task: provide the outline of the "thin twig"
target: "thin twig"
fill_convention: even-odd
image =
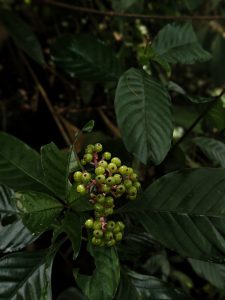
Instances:
[[[22,58],[29,72],[35,83],[37,88],[42,96],[57,126],[63,138],[67,145],[68,146],[72,145],[71,144],[67,134],[66,133],[57,115],[45,90],[39,81],[37,77],[29,63],[24,55],[22,55]]]
[[[141,19],[152,20],[197,20],[201,21],[216,20],[225,20],[225,16],[218,15],[210,16],[212,15],[207,15],[203,16],[197,15],[194,16],[188,15],[173,16],[169,15],[152,15],[142,14],[126,13],[114,11],[102,11],[95,9],[84,7],[77,6],[52,0],[43,0],[40,2],[43,2],[50,5],[75,11],[90,14],[113,17],[135,18]]]

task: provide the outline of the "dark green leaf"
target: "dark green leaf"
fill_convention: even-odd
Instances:
[[[174,63],[188,64],[192,64],[198,62],[203,62],[209,60],[211,57],[210,53],[204,50],[199,43],[192,27],[191,23],[184,23],[180,24],[172,23],[174,24],[169,24],[164,27],[158,34],[154,40],[151,46],[157,51],[158,55],[169,63],[176,64]]]
[[[138,292],[135,287],[131,280],[131,279],[125,272],[121,272],[121,275],[119,287],[116,295],[115,300],[122,300],[126,299],[133,300],[139,300],[143,299],[138,295]]]
[[[189,259],[189,261],[192,267],[197,274],[201,277],[205,279],[215,286],[220,289],[224,289],[225,285],[225,265],[223,264],[219,264],[207,262],[202,261],[194,259]]]
[[[0,184],[0,240],[1,242],[0,247],[0,251],[5,253],[15,251],[20,249],[33,242],[37,237],[37,236],[32,235],[30,231],[23,225],[23,223],[18,214],[18,210],[16,208],[12,199],[14,192],[10,189]],[[13,222],[8,224],[9,225],[4,225],[5,220],[8,216],[13,218]]]
[[[19,192],[15,193],[14,199],[15,199],[17,207],[22,215],[22,219],[24,224],[31,232],[36,233],[40,233],[47,229],[53,223],[55,219],[63,209],[63,205],[56,199],[46,194],[38,192],[29,191],[27,192]]]
[[[58,38],[53,46],[52,52],[53,60],[57,66],[61,68],[72,76],[82,80],[99,81],[117,80],[120,74],[120,67],[119,62],[112,51],[112,49],[104,44],[102,42],[91,36],[85,35],[81,35],[77,36],[73,35]]]
[[[89,250],[93,258],[94,256],[96,268],[92,276],[87,276],[79,274],[78,275],[76,280],[83,293],[87,296],[89,300],[112,300],[116,292],[119,283],[120,277],[120,267],[118,257],[116,251],[114,247],[109,248],[89,246]],[[96,288],[100,286],[102,288]]]
[[[216,102],[207,114],[204,119],[204,123],[205,125],[210,131],[215,132],[221,131],[225,129],[225,117],[224,119],[225,109],[223,104],[224,103],[220,100]]]
[[[124,12],[141,12],[144,4],[144,1],[142,0],[114,0],[112,3],[112,7],[115,11]]]
[[[54,240],[62,233],[66,233],[66,234],[70,240],[71,241],[74,253],[73,258],[75,259],[77,256],[80,250],[81,240],[81,225],[80,216],[77,214],[69,211],[67,212],[66,212],[63,220],[61,225],[56,230],[54,233]]]
[[[221,167],[225,167],[225,144],[215,139],[206,137],[197,137],[199,138],[195,138],[193,141],[201,150],[211,161],[221,166]]]
[[[93,128],[94,128],[95,122],[94,120],[91,120],[87,123],[86,123],[82,129],[83,132],[88,133],[92,132]]]
[[[203,169],[187,170],[171,173],[160,178],[147,188],[141,200],[129,204],[120,210],[123,212],[129,212],[135,216],[151,234],[163,244],[184,256],[200,259],[207,259],[213,261],[224,261],[225,249],[225,174],[224,169]]]
[[[42,51],[41,46],[37,38],[28,24],[25,23],[19,16],[8,10],[0,10],[0,18],[1,20],[4,24],[12,37],[17,46],[23,50],[33,59],[40,64],[43,65],[45,64],[44,57]]]
[[[87,298],[76,288],[70,288],[61,293],[59,297],[58,296],[57,300],[74,300],[72,299],[77,300],[88,300],[88,298]]]
[[[225,61],[224,53],[225,49],[225,41],[222,35],[218,33],[219,34],[214,35],[214,38],[212,42],[211,40],[212,48],[212,53],[211,70],[214,82],[217,85],[223,85],[225,78],[225,71],[223,65],[224,67]]]
[[[69,192],[68,201],[72,209],[78,212],[81,212],[93,210],[93,206],[89,201],[90,196],[87,194],[83,195],[77,192],[76,187],[77,189],[77,184],[73,184]]]
[[[68,189],[69,182],[68,178],[69,174],[69,167],[71,155],[71,151],[64,153],[58,149],[58,147],[53,143],[51,143],[46,145],[41,148],[41,161],[44,174],[45,178],[46,185],[54,192],[56,196],[62,198],[60,199],[65,199]]]
[[[173,129],[170,98],[165,88],[157,81],[143,71],[135,69],[130,69],[121,77],[117,87],[115,99],[115,107],[119,128],[121,129],[123,140],[127,149],[145,164],[150,161],[156,164],[160,164],[163,160],[170,149]]]
[[[51,279],[52,257],[47,259],[45,252],[36,252],[26,253],[22,253],[17,253],[8,255],[3,257],[0,261],[0,299],[5,300],[47,300],[52,299],[51,292]]]
[[[0,182],[14,189],[18,189],[22,190],[27,189],[42,191],[48,191],[43,180],[43,174],[41,166],[41,162],[39,154],[27,145],[21,141],[14,137],[4,132],[0,132]]]

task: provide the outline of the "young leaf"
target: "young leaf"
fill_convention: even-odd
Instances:
[[[183,256],[214,261],[224,261],[225,249],[225,219],[224,215],[225,209],[225,174],[223,169],[205,169],[197,169],[187,170],[171,173],[160,178],[147,188],[141,200],[129,204],[120,210],[123,212],[129,212],[135,216],[143,225],[148,232],[149,232],[164,245],[176,251]]]
[[[54,194],[62,199],[65,199],[68,190],[69,180],[68,182],[69,171],[69,167],[71,155],[72,150],[65,153],[59,150],[57,146],[53,143],[51,143],[46,145],[41,148],[41,161],[44,174],[45,178],[46,185],[54,192]]]
[[[28,189],[40,191],[48,191],[45,185],[43,178],[43,174],[41,166],[41,162],[39,154],[34,150],[24,143],[16,138],[4,132],[0,132],[0,182],[14,189],[24,190]]]
[[[204,137],[197,137],[199,138],[195,138],[193,141],[201,150],[212,162],[217,163],[219,166],[224,167],[225,167],[225,144],[218,140],[212,138]]]
[[[96,267],[92,276],[87,276],[79,274],[76,279],[78,285],[86,296],[87,296],[89,300],[112,300],[116,292],[119,283],[120,277],[120,269],[118,257],[116,251],[114,247],[109,248],[99,247],[90,246],[89,250],[91,254],[94,258]],[[102,288],[96,288],[100,286]]]
[[[192,64],[198,62],[203,62],[208,60],[211,58],[211,54],[204,50],[199,43],[196,36],[191,23],[186,23],[178,24],[175,23],[167,25],[161,30],[153,41],[152,46],[156,51],[158,55],[169,63],[176,64],[174,63],[187,64]]]
[[[46,194],[38,192],[29,191],[27,192],[19,192],[15,194],[15,199],[17,207],[21,214],[24,225],[33,233],[40,233],[46,230],[53,223],[55,219],[63,209],[63,205],[56,199]]]
[[[33,242],[38,236],[34,236],[24,225],[12,200],[12,196],[14,195],[14,191],[8,188],[3,185],[0,185],[0,242],[1,240],[0,247],[0,251],[5,253],[14,251],[19,250],[29,244]],[[4,224],[7,217],[12,218],[12,222],[8,224]]]
[[[33,59],[38,63],[42,65],[46,64],[45,63],[43,54],[40,43],[35,35],[29,25],[24,22],[20,17],[12,12],[12,11],[0,9],[0,18],[1,20],[8,30],[17,46],[23,50]]]
[[[46,253],[42,251],[43,252],[17,253],[11,254],[4,257],[0,259],[0,299],[9,300],[47,300],[52,299],[51,290],[51,273],[53,257],[50,258],[46,256]]]
[[[86,123],[82,129],[82,132],[88,133],[92,132],[93,128],[94,128],[95,122],[94,120],[91,120],[87,123]]]
[[[94,37],[86,35],[81,35],[77,36],[73,35],[69,35],[58,38],[53,46],[52,50],[52,54],[53,60],[57,66],[61,68],[72,76],[73,76],[81,80],[94,81],[106,81],[117,80],[120,74],[120,65],[111,48],[105,45]]]
[[[122,133],[123,140],[127,149],[143,163],[152,162],[157,165],[161,163],[170,149],[173,129],[170,97],[164,86],[143,71],[132,68],[124,73],[119,82],[116,90],[115,103],[115,108],[119,127]]]

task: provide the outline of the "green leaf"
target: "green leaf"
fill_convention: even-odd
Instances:
[[[56,199],[46,194],[38,192],[29,191],[27,192],[19,192],[15,193],[15,197],[14,198],[16,202],[17,207],[22,215],[22,219],[24,224],[31,232],[36,233],[40,233],[44,231],[49,228],[49,226],[53,223],[55,219],[63,209],[63,205]]]
[[[115,300],[122,300],[126,299],[133,300],[145,300],[140,297],[139,298],[138,292],[135,287],[130,278],[125,272],[121,272],[121,275],[119,287],[116,295]]]
[[[167,25],[161,30],[153,41],[152,46],[156,51],[158,55],[169,63],[176,64],[176,63],[185,64],[192,64],[198,62],[203,62],[208,60],[211,58],[211,54],[204,50],[199,43],[196,36],[191,23],[175,23]]]
[[[214,133],[225,129],[225,117],[224,119],[225,109],[223,104],[224,103],[220,100],[216,102],[207,114],[204,119],[204,124],[208,129],[209,130]]]
[[[208,281],[216,287],[220,289],[224,289],[225,287],[225,265],[223,264],[219,264],[208,262],[206,262],[194,259],[190,259],[187,261],[189,261],[192,267],[197,274]]]
[[[57,300],[70,300],[74,299],[79,300],[88,300],[88,298],[87,298],[76,288],[70,288],[61,293],[59,297],[58,296]]]
[[[89,250],[91,254],[94,258],[96,267],[92,276],[88,276],[79,274],[78,275],[76,280],[78,285],[86,296],[87,296],[89,300],[112,300],[116,292],[119,283],[120,277],[120,267],[118,257],[116,251],[114,247],[107,248],[101,247],[103,248],[91,246],[90,245]],[[95,288],[100,287],[102,288]]]
[[[31,233],[24,225],[18,214],[18,210],[16,208],[12,199],[13,194],[14,196],[14,191],[8,188],[3,185],[0,185],[0,242],[1,240],[0,247],[0,251],[5,253],[14,251],[19,250],[32,243],[37,237],[31,234]],[[12,222],[5,224],[7,218],[12,218]]]
[[[40,191],[48,191],[43,180],[43,174],[41,166],[41,162],[39,154],[34,150],[24,143],[16,138],[4,132],[0,132],[0,182],[14,189],[24,190],[28,189]]]
[[[82,131],[83,132],[88,133],[92,132],[93,129],[95,125],[95,121],[93,120],[91,120],[83,126]]]
[[[80,216],[77,214],[73,212],[67,211],[62,221],[62,224],[58,227],[54,233],[54,235],[53,239],[56,240],[57,237],[62,233],[66,233],[72,244],[73,250],[74,252],[73,259],[77,259],[76,258],[80,250],[81,242],[81,225]]]
[[[41,148],[41,161],[44,174],[45,178],[46,185],[54,192],[56,196],[62,198],[60,199],[65,199],[68,191],[69,182],[68,178],[69,174],[69,167],[72,149],[66,153],[64,153],[58,149],[58,148],[53,142],[46,145]]]
[[[120,74],[120,65],[111,48],[106,46],[105,44],[95,38],[91,36],[85,35],[69,35],[58,38],[53,46],[52,50],[52,54],[53,60],[57,66],[61,68],[72,76],[77,78],[81,80],[98,81],[106,81],[117,80]]]
[[[47,300],[52,299],[51,290],[51,276],[52,262],[53,258],[48,258],[44,252],[34,252],[26,253],[22,252],[20,253],[16,253],[5,256],[0,260],[0,299],[9,300]]]
[[[217,164],[222,167],[225,167],[225,144],[222,142],[212,138],[204,137],[200,137],[193,139],[193,141],[201,150],[212,162]]]
[[[144,1],[142,0],[115,0],[112,2],[112,6],[113,10],[120,12],[128,12],[141,13],[143,9],[144,3]]]
[[[33,32],[29,25],[24,22],[20,17],[12,12],[12,11],[0,9],[0,19],[6,27],[13,39],[17,46],[23,50],[34,60],[38,63],[42,65],[46,64],[45,63],[43,54],[40,43],[39,42],[36,36]]]
[[[116,90],[115,103],[115,107],[118,124],[122,134],[123,140],[127,149],[143,163],[152,162],[156,164],[156,165],[161,163],[170,149],[173,129],[170,98],[168,93],[164,86],[143,71],[132,68],[124,73],[120,79]]]
[[[156,239],[169,248],[173,249],[183,256],[214,261],[224,261],[225,249],[225,174],[224,169],[211,169],[206,168],[202,169],[193,169],[176,172],[164,176],[157,180],[145,190],[144,194],[141,200],[129,204],[121,209],[120,212],[129,212],[138,220],[142,223],[146,230],[152,234]]]

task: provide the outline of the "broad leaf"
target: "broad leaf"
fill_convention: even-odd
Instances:
[[[41,47],[41,46],[36,36],[33,32],[29,25],[24,22],[19,16],[8,10],[0,10],[0,19],[4,24],[12,37],[17,46],[23,50],[33,59],[37,62],[42,65],[45,64],[43,53]]]
[[[47,300],[52,299],[51,290],[51,279],[52,257],[46,257],[46,254],[43,252],[36,252],[26,253],[22,252],[8,255],[3,257],[0,261],[0,299],[9,300]]]
[[[224,215],[225,209],[225,174],[224,169],[195,169],[187,170],[171,173],[160,178],[147,188],[141,200],[129,204],[121,209],[121,212],[129,212],[135,216],[151,234],[163,244],[184,256],[201,259],[205,259],[213,261],[224,261],[225,249],[225,219]]]
[[[221,166],[221,167],[225,167],[225,144],[215,139],[206,137],[197,137],[199,138],[195,138],[193,141],[201,150],[211,161]]]
[[[55,219],[63,209],[63,205],[56,199],[46,194],[38,192],[29,191],[22,193],[19,192],[15,194],[15,199],[17,207],[22,215],[22,219],[24,224],[31,232],[36,233],[40,233],[49,228],[49,226],[53,223]]]
[[[5,253],[15,251],[20,249],[33,242],[37,237],[31,234],[31,233],[24,225],[18,214],[18,210],[16,208],[12,199],[14,192],[10,189],[0,184],[0,242],[1,240],[0,247],[0,251]],[[8,221],[13,220],[10,222]]]
[[[189,259],[189,261],[192,267],[197,274],[201,277],[205,279],[215,286],[220,289],[224,289],[225,287],[225,265],[223,264],[219,264],[208,262],[206,262],[194,259]]]
[[[54,240],[62,233],[66,233],[66,234],[70,240],[71,241],[74,253],[73,258],[74,259],[76,258],[80,250],[81,242],[81,225],[80,216],[77,214],[69,211],[67,212],[66,212],[63,220],[61,225],[58,227],[54,233]]]
[[[83,293],[87,296],[89,300],[112,300],[116,292],[119,283],[120,277],[120,269],[118,257],[116,251],[114,247],[109,248],[89,246],[89,250],[91,254],[94,258],[96,267],[92,276],[87,276],[79,274],[76,280],[78,284],[78,286],[82,289]],[[100,287],[102,288],[95,288]]]
[[[210,53],[204,50],[199,43],[192,27],[191,23],[184,23],[180,24],[172,23],[174,24],[169,24],[164,27],[158,34],[154,40],[151,46],[157,51],[158,55],[169,63],[176,64],[174,63],[188,64],[192,64],[198,62],[203,62],[209,60],[211,57]]]
[[[102,42],[91,36],[85,35],[69,35],[58,38],[53,46],[52,50],[52,54],[53,60],[57,66],[61,68],[72,76],[82,80],[98,81],[117,80],[119,76],[120,72],[120,65],[111,48],[106,46]]]
[[[143,299],[138,295],[138,292],[135,287],[131,280],[131,279],[125,272],[121,272],[120,284],[119,285],[118,290],[116,295],[115,300],[122,300],[126,299],[133,300],[139,300]]]
[[[124,73],[119,82],[116,90],[115,103],[115,108],[117,117],[117,121],[122,134],[123,140],[127,149],[139,159],[142,163],[152,162],[157,165],[161,163],[170,149],[173,129],[172,123],[171,104],[169,95],[164,87],[157,81],[143,71],[132,68]]]
[[[41,167],[41,163],[39,154],[34,150],[24,143],[16,138],[4,132],[0,132],[0,182],[12,188],[21,190],[28,189],[42,191],[48,191],[43,180],[43,173]]]
[[[213,133],[224,130],[225,128],[225,117],[224,119],[225,110],[223,102],[220,100],[215,102],[213,106],[207,114],[204,119],[205,128],[206,126],[210,132],[211,131]]]
[[[58,296],[57,300],[70,300],[74,299],[79,300],[88,300],[88,298],[87,298],[76,288],[70,288],[61,293],[59,297]]]
[[[51,143],[46,145],[41,148],[41,161],[44,174],[45,178],[46,185],[55,193],[55,195],[62,199],[65,199],[67,194],[69,183],[68,177],[69,175],[69,167],[71,155],[71,151],[64,153],[58,149],[58,147],[53,143]]]

